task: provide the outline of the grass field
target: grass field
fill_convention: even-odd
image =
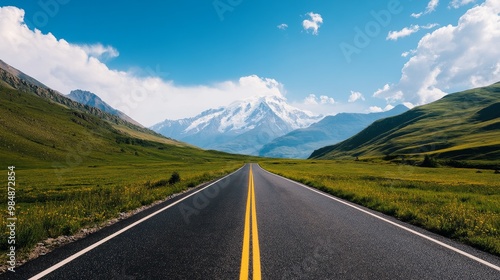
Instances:
[[[16,193],[15,204],[17,221],[16,226],[16,249],[18,256],[25,257],[38,242],[48,238],[55,238],[62,235],[72,235],[81,229],[97,226],[111,219],[118,217],[120,213],[138,208],[200,184],[223,176],[242,166],[244,161],[233,160],[221,161],[208,161],[195,164],[191,162],[181,163],[163,162],[128,163],[121,165],[98,165],[73,167],[60,177],[61,170],[52,168],[44,169],[35,168],[31,169],[16,168]],[[7,229],[7,213],[5,213],[0,226],[4,229],[0,236],[1,262],[6,263],[7,242],[9,233]],[[175,171],[180,175],[180,182],[169,181]],[[2,205],[7,205],[6,196],[2,196]]]
[[[270,171],[319,189],[323,191],[395,217],[401,220],[424,228],[447,237],[460,241],[496,255],[500,257],[500,174],[495,174],[493,170],[485,170],[450,168],[427,168],[386,163],[377,163],[346,161],[300,161],[286,160],[272,161],[260,161],[261,166]]]

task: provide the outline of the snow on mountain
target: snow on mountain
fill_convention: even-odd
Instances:
[[[168,137],[187,142],[205,149],[214,149],[228,152],[257,155],[261,147],[276,138],[296,129],[305,127],[320,120],[323,116],[316,116],[308,112],[293,107],[286,103],[286,99],[276,96],[263,96],[232,103],[228,107],[208,110],[195,117],[178,120],[167,120],[151,127],[151,129]]]

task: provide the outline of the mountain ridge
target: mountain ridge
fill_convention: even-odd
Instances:
[[[164,136],[144,127],[131,123],[117,116],[88,105],[82,104],[67,97],[57,91],[50,88],[28,75],[2,61],[0,64],[0,79],[4,85],[22,92],[32,94],[48,101],[53,102],[61,106],[92,115],[109,122],[125,131],[135,130],[141,133],[149,134],[154,137],[164,138]]]
[[[292,131],[285,135],[277,138],[265,145],[259,152],[260,156],[284,158],[306,158],[310,156],[313,151],[327,145],[331,145],[346,139],[354,135],[359,132],[370,124],[379,119],[401,114],[409,109],[403,105],[399,105],[388,111],[377,113],[370,113],[366,114],[360,113],[340,113],[334,116],[327,116],[318,122],[312,124],[308,127]]]
[[[144,127],[140,123],[136,121],[124,113],[114,108],[105,102],[97,95],[89,91],[79,90],[72,90],[69,94],[65,96],[72,100],[80,103],[86,105],[99,109],[104,112],[117,116],[122,119],[139,127]]]

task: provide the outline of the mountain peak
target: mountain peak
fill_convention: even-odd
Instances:
[[[304,128],[315,122],[319,121],[322,117],[303,111],[288,104],[283,96],[256,96],[241,101],[237,101],[224,108],[206,111],[193,118],[171,121],[165,121],[152,127],[152,129],[162,134],[176,139],[180,139],[203,148],[216,149],[229,152],[237,153],[256,154],[262,145],[297,128]],[[247,137],[242,141],[240,137]]]
[[[105,102],[98,96],[90,91],[86,91],[78,89],[79,90],[74,90],[69,93],[67,97],[72,100],[80,103],[86,105],[97,108],[104,112],[106,112],[121,118],[126,121],[141,127],[143,126],[128,116],[124,113],[112,107]]]

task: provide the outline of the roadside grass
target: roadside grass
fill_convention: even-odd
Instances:
[[[241,167],[244,162],[235,159],[229,161],[213,160],[194,164],[190,162],[152,162],[117,165],[98,165],[74,167],[62,176],[58,176],[59,170],[53,168],[45,169],[32,168],[26,169],[16,169],[16,215],[17,219],[16,228],[16,251],[18,259],[26,257],[35,245],[45,239],[74,234],[83,228],[88,228],[101,225],[111,219],[119,217],[120,213],[132,210],[147,205],[205,182],[219,178]],[[1,225],[2,229],[0,233],[0,262],[6,263],[7,243],[9,233],[7,227],[7,213],[4,209]],[[7,205],[6,195],[1,198],[1,205]],[[179,175],[180,181],[175,177],[174,172]]]
[[[259,162],[262,167],[272,172],[305,184],[336,196],[395,217],[402,221],[410,223],[450,238],[457,240],[493,254],[500,256],[500,176],[492,170],[463,169],[455,168],[427,168],[386,163],[378,163],[343,161],[322,161],[268,160]]]

